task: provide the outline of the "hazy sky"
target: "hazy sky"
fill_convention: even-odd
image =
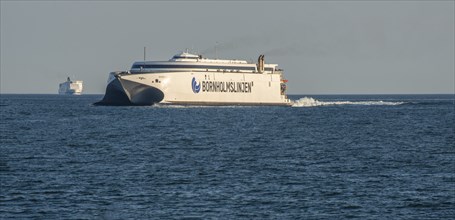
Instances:
[[[208,57],[215,57],[214,48],[218,41],[218,57],[243,59],[256,61],[259,54],[265,53],[266,63],[276,63],[285,70],[290,94],[353,94],[454,93],[455,75],[454,15],[455,7],[454,1],[321,1],[288,1],[250,1],[215,2],[199,1],[190,2],[122,1],[18,1],[1,1],[0,38],[1,93],[57,93],[59,83],[65,81],[68,75],[83,80],[86,94],[104,94],[109,71],[128,70],[134,61],[143,59],[143,47],[147,46],[147,59],[166,60],[186,48],[201,52]]]

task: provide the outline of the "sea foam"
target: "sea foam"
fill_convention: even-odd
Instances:
[[[293,101],[292,107],[314,107],[321,106],[342,105],[400,105],[405,103],[403,102],[396,102],[384,101],[378,100],[380,101],[320,101],[310,97],[306,97]]]

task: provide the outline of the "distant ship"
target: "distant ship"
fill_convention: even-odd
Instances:
[[[70,77],[68,77],[66,82],[60,83],[59,86],[59,94],[62,95],[79,95],[82,93],[83,87],[83,81],[72,81],[71,82]]]
[[[202,56],[184,52],[173,56],[169,61],[143,61],[135,62],[129,71],[115,72],[110,73],[104,98],[96,104],[103,105],[151,105],[156,103],[163,104],[192,105],[279,105],[288,106],[292,104],[286,94],[286,82],[277,64],[264,64],[264,55],[259,56],[258,63],[249,63],[243,60],[228,60],[203,58]]]

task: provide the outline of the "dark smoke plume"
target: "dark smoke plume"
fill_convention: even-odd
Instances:
[[[202,55],[213,54],[225,51],[248,47],[261,46],[265,45],[270,41],[268,38],[260,37],[238,37],[226,42],[219,42],[214,46],[213,46],[200,51]]]
[[[284,56],[296,56],[304,54],[304,49],[297,45],[290,45],[290,46],[274,48],[263,52],[264,55],[269,56],[275,57]]]

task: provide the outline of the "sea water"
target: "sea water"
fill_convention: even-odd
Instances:
[[[99,95],[65,96],[50,95],[1,95],[0,112],[0,218],[77,219],[165,219],[169,218],[278,219],[453,219],[455,215],[455,147],[454,128],[455,124],[454,95],[378,95],[356,96],[290,96],[295,102],[293,107],[243,107],[237,106],[215,107],[189,106],[93,106],[103,97]]]

